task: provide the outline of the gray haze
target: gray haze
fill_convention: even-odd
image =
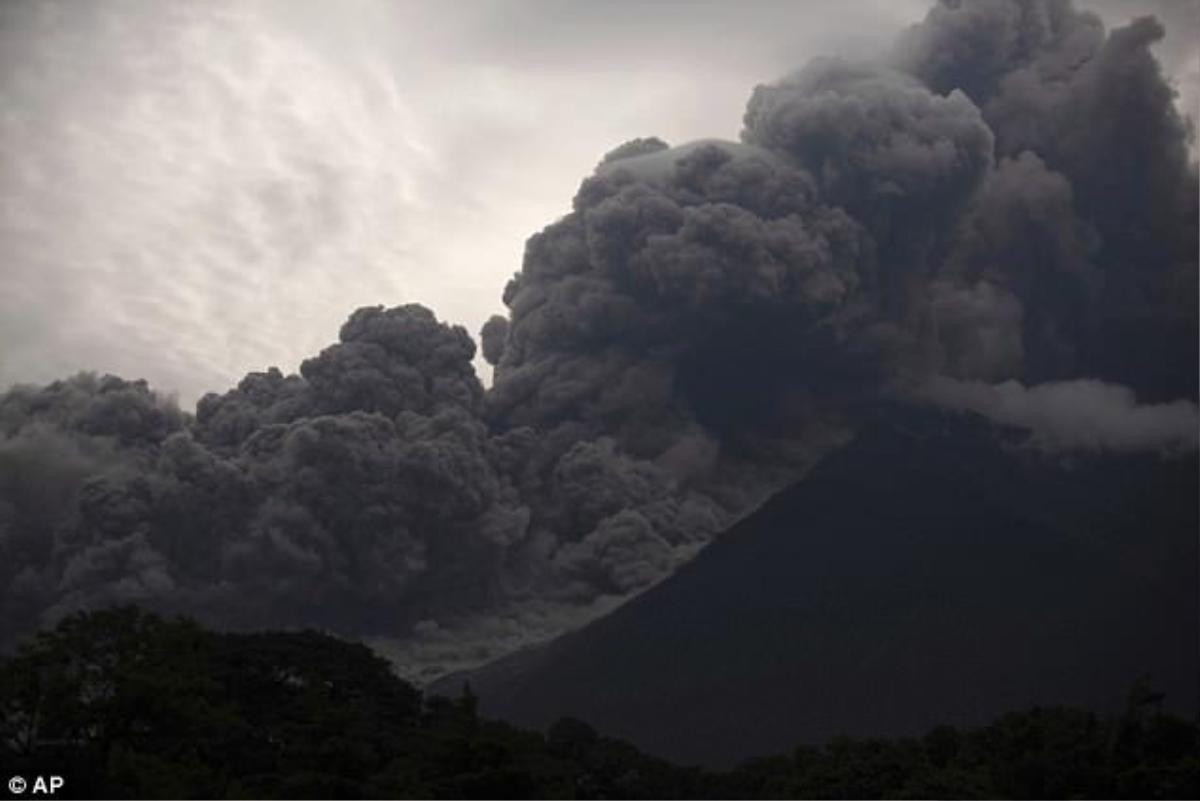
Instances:
[[[927,389],[931,400],[951,408],[968,409],[1005,424],[1029,430],[1033,446],[1049,451],[1187,451],[1196,449],[1200,421],[1196,404],[1183,400],[1159,404],[1138,404],[1133,392],[1127,388],[1092,380],[1049,382],[1030,387],[1012,380],[995,385],[941,378],[932,382]]]

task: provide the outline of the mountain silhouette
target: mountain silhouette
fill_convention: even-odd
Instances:
[[[1195,715],[1198,677],[1197,456],[1046,455],[1024,445],[1020,436],[969,416],[892,407],[814,471],[733,527],[676,574],[605,618],[549,644],[440,681],[433,689],[453,693],[468,680],[484,712],[522,725],[545,726],[565,714],[583,719],[601,731],[673,760],[718,766],[842,734],[861,737],[919,734],[938,724],[973,725],[1030,705],[1074,704],[1102,711],[1120,710],[1139,680],[1165,695],[1167,708]]]

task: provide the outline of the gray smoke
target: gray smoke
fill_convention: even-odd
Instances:
[[[705,140],[673,147],[651,136],[609,151],[580,186],[570,213],[528,239],[523,265],[502,293],[507,314],[492,316],[481,331],[482,353],[496,372],[486,392],[471,367],[476,343],[420,306],[358,309],[332,344],[290,376],[272,368],[200,401],[193,420],[139,382],[83,375],[42,388],[16,387],[0,399],[0,607],[5,641],[76,608],[129,599],[227,626],[318,625],[373,639],[418,678],[480,661],[579,624],[667,577],[731,522],[849,438],[864,411],[897,392],[1028,428],[1042,449],[1181,451],[1196,447],[1196,167],[1187,160],[1187,130],[1149,48],[1163,30],[1148,18],[1106,34],[1098,20],[1059,0],[946,1],[906,34],[884,64],[820,59],[776,83],[754,89],[740,142]]]
[[[1127,388],[1092,380],[1053,382],[1028,387],[1014,380],[994,385],[939,377],[926,387],[929,398],[936,403],[952,408],[967,409],[1004,424],[1027,429],[1032,446],[1048,451],[1185,452],[1196,450],[1200,436],[1200,415],[1195,403],[1183,400],[1160,404],[1138,404],[1132,391]]]

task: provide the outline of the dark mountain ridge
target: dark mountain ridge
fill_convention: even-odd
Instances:
[[[468,680],[486,712],[523,725],[544,726],[564,715],[578,716],[605,732],[672,760],[720,765],[837,735],[886,736],[916,734],[939,722],[970,726],[1031,704],[1074,704],[1098,710],[1120,709],[1131,687],[1142,678],[1165,695],[1168,708],[1195,715],[1198,677],[1197,456],[1047,455],[1022,446],[1020,437],[970,416],[892,408],[863,430],[855,441],[730,530],[678,573],[600,621],[536,650],[523,652],[434,686],[447,691]]]

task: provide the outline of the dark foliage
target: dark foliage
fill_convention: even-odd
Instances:
[[[1138,688],[1123,716],[1108,719],[1070,708],[1042,709],[1007,716],[989,726],[971,731],[942,727],[919,739],[834,739],[822,747],[801,746],[791,755],[757,760],[725,774],[678,767],[599,734],[581,720],[561,719],[544,735],[479,718],[469,687],[455,700],[423,697],[368,648],[313,632],[226,634],[211,632],[183,618],[167,620],[127,607],[67,617],[55,630],[40,633],[0,666],[0,758],[6,774],[63,775],[68,797],[425,797],[429,798],[946,797],[1196,797],[1200,792],[1200,728],[1156,709],[1158,697]]]

